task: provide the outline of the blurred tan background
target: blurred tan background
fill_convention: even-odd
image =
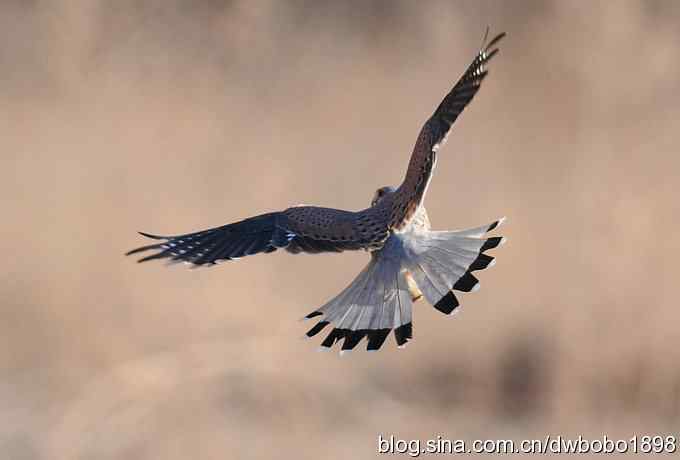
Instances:
[[[677,189],[680,101],[680,2],[621,2],[293,1],[96,1],[68,2],[0,1],[0,199],[2,203],[0,295],[0,453],[1,459],[374,458],[379,433],[407,438],[527,438],[551,434],[629,437],[636,433],[680,433],[679,224]],[[416,306],[413,344],[398,351],[391,339],[379,354],[354,353],[348,359],[315,351],[317,343],[299,339],[309,326],[296,320],[341,290],[367,262],[365,253],[295,257],[284,252],[250,258],[208,270],[136,264],[122,253],[145,242],[135,232],[175,233],[196,230],[302,202],[357,210],[366,206],[377,186],[400,183],[417,131],[474,56],[487,25],[509,33],[482,91],[459,120],[443,152],[426,204],[436,229],[472,227],[506,215],[508,244],[495,251],[499,264],[480,274],[483,290],[463,296],[462,314],[449,319],[423,303]]]

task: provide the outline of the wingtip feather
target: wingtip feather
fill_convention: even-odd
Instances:
[[[507,35],[506,32],[502,32],[498,34],[485,46],[484,50],[487,51],[495,45],[502,39]]]
[[[144,232],[138,231],[138,234],[151,239],[161,240],[165,239],[169,239],[169,237],[158,235],[156,235]]]
[[[500,49],[496,48],[489,52],[486,52],[485,50],[484,61],[486,62],[490,61],[499,51],[499,50]]]

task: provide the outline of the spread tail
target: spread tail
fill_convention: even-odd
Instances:
[[[483,237],[503,222],[503,218],[489,225],[458,231],[440,231],[418,230],[392,234],[383,248],[372,253],[371,261],[347,288],[326,304],[309,314],[307,320],[321,315],[320,321],[307,332],[307,337],[313,337],[330,324],[333,328],[321,344],[322,349],[329,349],[337,342],[342,341],[341,353],[355,348],[363,338],[367,337],[367,350],[379,350],[392,330],[398,347],[404,346],[412,337],[412,303],[421,295],[438,310],[451,315],[460,304],[453,290],[468,292],[479,289],[478,279],[471,273],[492,266],[495,259],[484,252],[503,243],[503,237]]]

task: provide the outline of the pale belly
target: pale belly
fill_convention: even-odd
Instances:
[[[411,220],[401,229],[394,233],[400,234],[399,238],[403,238],[405,233],[417,232],[430,230],[430,221],[425,207],[421,205],[417,209]],[[404,269],[409,293],[413,302],[417,301],[423,297],[422,293],[418,288],[411,274],[408,270]]]

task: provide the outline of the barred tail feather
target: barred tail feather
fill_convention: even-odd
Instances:
[[[310,338],[318,334],[330,324],[332,328],[321,344],[321,350],[330,350],[336,342],[342,342],[341,353],[354,349],[366,337],[368,351],[377,350],[382,346],[390,332],[394,331],[395,341],[400,348],[412,338],[412,291],[409,285],[409,277],[430,304],[445,314],[452,314],[460,304],[453,290],[468,292],[479,288],[478,279],[471,273],[492,266],[495,258],[483,253],[505,241],[500,237],[484,237],[485,233],[496,228],[503,219],[489,225],[457,231],[411,231],[402,234],[396,233],[390,236],[381,250],[372,253],[370,262],[346,289],[324,305],[307,315],[306,319],[322,317],[305,335]]]
[[[325,317],[307,332],[307,337],[313,337],[331,323],[334,327],[321,344],[321,349],[329,349],[337,342],[342,341],[341,353],[354,349],[363,338],[367,338],[367,351],[379,350],[393,329],[397,345],[402,346],[411,338],[411,320],[412,304],[405,277],[405,273],[397,259],[381,256],[381,250],[372,255],[371,260],[367,266],[344,291],[327,303],[308,315],[307,319],[322,315]]]
[[[495,258],[484,253],[506,241],[503,237],[484,237],[486,233],[498,227],[505,220],[503,218],[488,225],[456,231],[429,231],[417,233],[407,240],[407,265],[417,285],[429,303],[444,314],[453,314],[460,304],[453,291],[469,292],[479,290],[479,280],[471,273],[495,265]]]

